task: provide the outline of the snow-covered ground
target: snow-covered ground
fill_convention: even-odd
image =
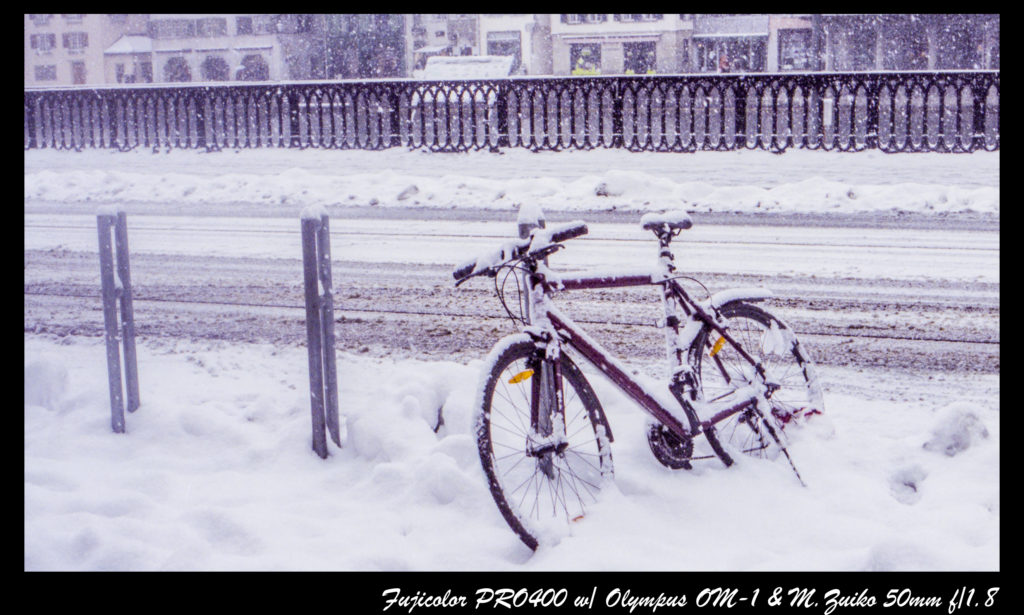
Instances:
[[[691,472],[667,470],[654,460],[644,439],[644,415],[602,379],[591,379],[615,429],[615,480],[571,538],[532,554],[506,526],[489,494],[469,425],[480,360],[465,364],[339,356],[340,399],[348,430],[347,445],[322,462],[311,450],[305,348],[239,344],[143,343],[140,348],[141,410],[127,417],[127,434],[111,434],[102,339],[76,339],[65,344],[26,335],[25,476],[25,569],[95,570],[218,570],[222,569],[443,570],[994,570],[999,564],[999,448],[998,375],[917,374],[918,383],[906,390],[906,375],[825,369],[827,409],[837,433],[827,440],[804,431],[790,449],[808,487],[802,488],[784,462],[744,460],[730,469],[708,460]],[[435,435],[436,413],[443,408],[444,425]]]
[[[33,333],[25,323],[25,568],[90,570],[271,569],[396,570],[694,569],[699,570],[996,570],[1000,564],[999,374],[823,367],[826,407],[836,435],[797,433],[791,451],[808,487],[801,487],[784,462],[743,461],[731,469],[709,460],[690,472],[666,470],[649,454],[641,412],[596,375],[591,379],[615,429],[615,480],[570,538],[532,554],[507,527],[489,495],[469,425],[481,358],[440,361],[407,356],[338,355],[340,394],[349,439],[324,462],[311,452],[306,348],[168,337],[139,339],[142,408],[127,418],[127,434],[111,434],[102,339]],[[26,250],[90,254],[96,227],[80,224],[99,205],[124,205],[142,231],[145,214],[166,231],[170,222],[194,229],[206,208],[229,205],[234,217],[250,210],[295,221],[303,205],[325,205],[332,214],[350,205],[443,210],[483,208],[514,212],[518,203],[535,203],[549,211],[684,208],[697,211],[771,211],[821,214],[901,210],[919,214],[969,212],[999,221],[998,154],[914,155],[737,152],[665,155],[616,152],[427,154],[422,152],[30,152],[25,153]],[[798,275],[851,277],[884,284],[887,278],[925,279],[941,276],[945,284],[999,283],[998,268],[986,254],[990,233],[952,240],[969,259],[935,249],[934,263],[891,255],[892,266],[865,263],[859,251],[836,250],[792,266]],[[266,217],[218,226],[217,257],[284,259],[298,250]],[[362,261],[458,263],[481,239],[440,241],[428,251],[382,245],[379,257],[360,249]],[[722,274],[777,273],[778,252],[767,243],[749,255],[726,260]],[[132,246],[144,254],[192,254],[201,241],[181,233]],[[714,246],[731,232],[709,227],[694,230],[694,257],[714,262]],[[594,238],[571,253],[583,264],[608,256],[597,224]],[[851,233],[806,227],[806,239],[817,245],[850,244]],[[857,239],[887,249],[900,242],[900,231]],[[345,230],[372,246],[373,224],[351,223]],[[790,229],[780,243],[800,242],[801,230]],[[407,225],[405,232],[428,234],[430,226]],[[919,239],[945,245],[939,232]],[[730,226],[733,235],[758,231]],[[433,432],[439,409],[445,425]],[[957,266],[934,266],[944,258]]]

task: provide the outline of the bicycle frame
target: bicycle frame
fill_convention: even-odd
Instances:
[[[713,315],[703,308],[673,278],[672,254],[668,249],[669,238],[661,237],[660,272],[632,275],[557,277],[546,272],[546,267],[535,266],[527,276],[529,283],[529,326],[524,330],[539,340],[555,343],[555,353],[559,352],[559,344],[567,344],[601,372],[620,390],[650,415],[682,439],[692,438],[703,433],[717,451],[719,447],[712,426],[742,411],[758,401],[758,387],[750,387],[749,398],[724,408],[712,407],[713,415],[702,422],[694,408],[699,396],[699,388],[685,354],[705,325],[714,330],[754,368],[764,387],[764,368],[739,345]],[[661,285],[665,318],[659,325],[664,327],[668,359],[673,362],[669,390],[682,408],[688,427],[684,426],[678,415],[664,405],[637,380],[605,349],[550,302],[549,295],[554,290],[565,291],[633,287],[647,285]],[[534,386],[534,425],[542,436],[551,435],[550,421],[536,415],[547,414],[538,410],[540,404],[550,407],[544,400],[543,386],[539,383]],[[730,299],[764,299],[767,293],[757,290],[746,294],[731,292]],[[554,408],[561,408],[561,391],[557,389]],[[683,308],[684,319],[679,318],[676,307]],[[610,437],[611,431],[605,420],[605,425]],[[552,330],[556,335],[544,334]],[[710,305],[713,311],[715,304],[713,300]]]

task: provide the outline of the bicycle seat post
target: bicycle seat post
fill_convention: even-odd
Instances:
[[[663,272],[667,276],[676,270],[674,263],[674,255],[670,246],[672,239],[679,232],[665,229],[659,229],[654,231],[659,243],[659,263],[663,268]]]

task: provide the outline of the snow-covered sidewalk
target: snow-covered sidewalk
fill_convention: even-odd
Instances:
[[[208,152],[197,151],[67,152],[44,150],[25,153],[25,200],[82,204],[129,202],[161,208],[159,213],[173,214],[175,205],[219,204],[244,202],[281,209],[282,215],[294,215],[307,204],[333,207],[360,206],[444,209],[485,209],[514,211],[523,202],[551,211],[608,210],[657,211],[680,208],[701,212],[851,213],[860,212],[970,212],[999,215],[999,153],[887,155],[879,152],[841,153],[794,151],[781,155],[752,151],[681,154],[633,153],[614,150],[539,152],[513,150],[503,153],[433,154],[421,151],[263,150]]]
[[[784,463],[747,460],[728,470],[712,460],[690,472],[673,472],[658,465],[646,447],[643,415],[598,376],[591,378],[614,428],[616,477],[588,518],[557,546],[531,554],[505,525],[487,490],[470,427],[472,401],[480,365],[339,355],[340,395],[348,429],[347,445],[323,462],[309,449],[310,427],[305,348],[139,340],[142,408],[127,418],[127,435],[110,433],[103,344],[101,339],[26,336],[25,475],[25,569],[30,570],[212,570],[230,569],[431,570],[650,569],[687,570],[997,570],[999,563],[999,445],[998,376],[910,375],[881,371],[825,370],[826,405],[836,432],[827,440],[803,431],[790,449],[809,487],[802,488]],[[444,425],[435,433],[436,412],[443,407]]]

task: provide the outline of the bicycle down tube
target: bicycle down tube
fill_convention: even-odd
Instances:
[[[548,302],[544,302],[544,315],[555,330],[563,334],[567,343],[613,382],[616,386],[664,425],[681,437],[694,437],[706,432],[708,428],[740,412],[756,401],[755,396],[718,411],[710,419],[702,420],[696,414],[689,416],[696,410],[681,403],[691,425],[689,432],[675,415],[631,377],[626,372],[598,342],[587,335],[566,316]],[[624,287],[663,284],[655,281],[650,274],[561,278],[554,285],[560,290],[575,290]],[[685,292],[674,282],[668,281],[666,289],[683,308],[691,322],[709,326],[720,335],[760,372],[762,367],[710,316],[686,296]],[[683,344],[673,343],[677,350],[684,350],[692,340],[686,340]],[[674,331],[669,336],[678,337],[678,322],[670,325]],[[686,360],[677,354],[676,360],[681,364]]]

